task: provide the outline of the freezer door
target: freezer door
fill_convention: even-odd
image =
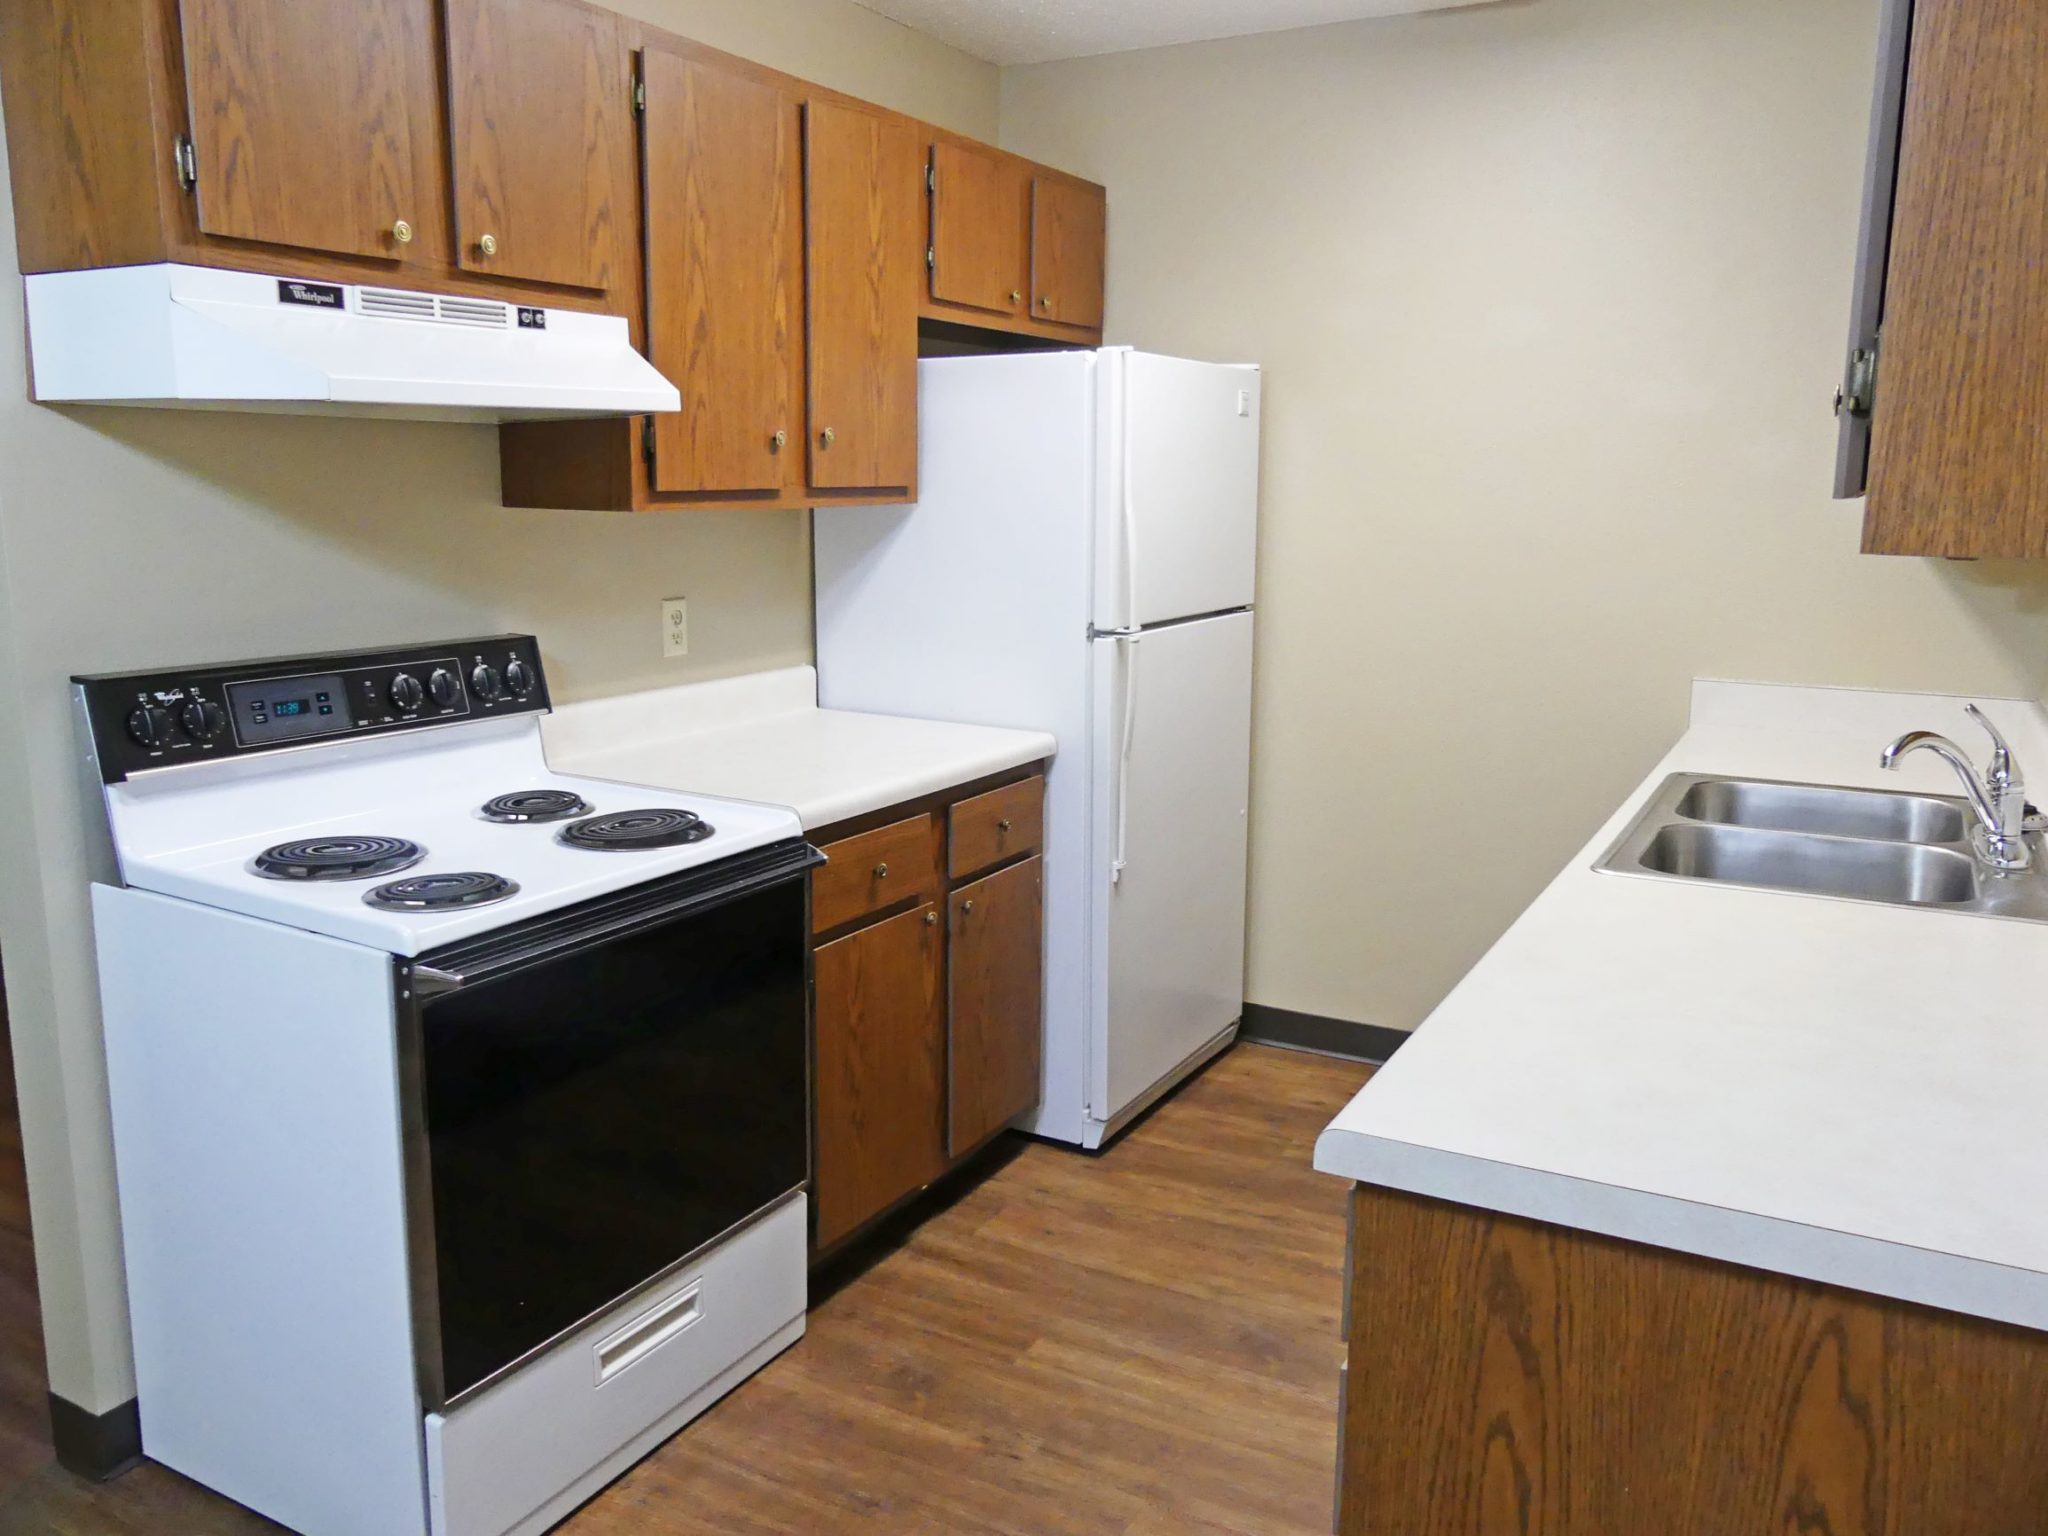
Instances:
[[[1102,629],[1137,627],[1245,607],[1253,603],[1260,424],[1260,371],[1255,367],[1219,365],[1116,349],[1103,354],[1105,387],[1099,391],[1098,435],[1108,448],[1099,457],[1095,624]]]
[[[1097,717],[1093,812],[1096,912],[1091,950],[1092,991],[1100,1011],[1090,1032],[1090,1114],[1109,1121],[1242,1015],[1253,617],[1239,613],[1094,642]]]

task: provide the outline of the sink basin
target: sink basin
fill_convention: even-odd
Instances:
[[[1686,878],[1908,905],[1946,905],[1972,902],[1978,893],[1975,863],[1969,854],[1913,843],[1764,830],[1748,826],[1674,823],[1659,828],[1639,857],[1646,871]]]
[[[1833,787],[1724,779],[1706,779],[1692,784],[1673,807],[1677,816],[1691,821],[1735,827],[1917,844],[1962,844],[1967,837],[1968,821],[1962,805],[1942,798]]]

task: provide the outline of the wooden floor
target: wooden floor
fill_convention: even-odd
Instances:
[[[807,1337],[563,1524],[562,1536],[828,1536],[835,1532],[1033,1536],[1321,1536],[1330,1529],[1345,1185],[1310,1170],[1313,1137],[1369,1074],[1367,1067],[1249,1045],[1230,1052],[1099,1158],[1020,1141],[940,1211],[835,1277],[811,1315]],[[47,1467],[0,1501],[0,1532],[245,1536],[278,1530],[158,1467],[149,1466],[100,1488]]]

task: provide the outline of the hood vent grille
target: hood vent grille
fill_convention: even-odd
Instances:
[[[359,290],[358,313],[373,318],[444,323],[506,330],[511,324],[511,307],[501,302],[474,298],[438,296],[422,292],[364,287]]]

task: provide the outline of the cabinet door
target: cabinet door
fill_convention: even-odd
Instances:
[[[932,148],[931,231],[931,294],[934,299],[1005,315],[1022,315],[1027,280],[1029,201],[1027,179],[1014,163],[997,155],[946,142],[937,142]]]
[[[937,907],[930,903],[820,948],[815,953],[816,1243],[825,1247],[937,1177],[944,1169],[942,1149],[944,1022],[940,992],[941,940]]]
[[[449,108],[457,256],[461,266],[481,273],[600,290],[612,285],[623,200],[617,188],[618,136],[628,132],[627,85],[613,13],[570,0],[446,0]]]
[[[370,258],[436,254],[446,235],[437,188],[420,174],[420,156],[435,156],[434,0],[181,0],[179,10],[196,168],[199,225],[205,234]]]
[[[681,391],[683,411],[655,418],[654,487],[671,492],[773,492],[802,457],[789,441],[793,428],[801,246],[796,104],[772,86],[736,73],[651,49],[641,56],[646,105],[643,120],[649,357]]]
[[[1032,260],[1035,315],[1036,319],[1099,331],[1104,321],[1104,270],[1106,250],[1106,200],[1101,190],[1047,177],[1035,177],[1032,186]]]
[[[950,899],[948,1098],[947,1156],[961,1157],[1040,1100],[1043,978],[1042,859],[1035,857],[955,891]]]
[[[2048,14],[2027,0],[1915,0],[1874,412],[1864,547],[1868,552],[1932,556],[2033,557],[2048,555],[2048,272],[2040,255],[2048,245]]]
[[[917,452],[916,383],[917,345],[916,312],[922,251],[917,219],[922,170],[917,138],[909,121],[832,103],[812,102],[806,106],[806,198],[809,358],[810,481],[818,489],[906,488],[914,482]]]

